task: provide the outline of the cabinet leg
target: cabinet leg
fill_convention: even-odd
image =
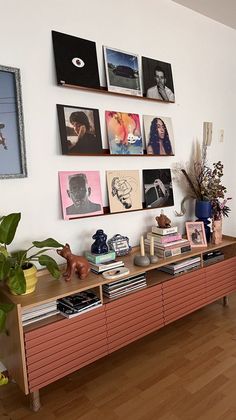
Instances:
[[[228,296],[224,296],[223,299],[223,306],[229,306],[229,300]]]
[[[35,412],[37,412],[41,407],[40,401],[40,397],[39,390],[35,391],[30,394],[30,408]]]

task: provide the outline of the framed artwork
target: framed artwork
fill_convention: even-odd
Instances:
[[[100,88],[100,86],[96,47],[96,43],[85,39],[54,31],[52,31],[52,36],[56,69],[57,81],[58,84],[66,84],[94,88]]]
[[[135,210],[142,209],[142,204],[140,188],[139,171],[137,170],[118,170],[114,171],[106,171],[107,179],[107,183],[109,200],[110,210],[111,213],[132,211]]]
[[[146,208],[157,208],[162,207],[173,206],[174,204],[171,173],[170,169],[149,169],[147,170],[143,170],[143,181],[145,202]]]
[[[118,92],[138,96],[142,96],[142,89],[140,73],[140,59],[137,54],[129,53],[116,49],[104,46],[104,53],[105,67],[107,83],[108,91]]]
[[[58,117],[61,141],[62,153],[68,155],[93,154],[100,154],[103,152],[99,117],[99,113],[97,109],[77,107],[64,105],[57,105]]]
[[[142,57],[142,63],[143,85],[143,95],[149,98],[160,100],[167,102],[175,102],[174,86],[173,81],[171,65],[167,63],[158,60]]]
[[[59,177],[61,196],[63,215],[65,220],[87,216],[103,214],[102,197],[101,193],[100,176],[99,171],[64,171],[59,173]]]
[[[147,154],[157,155],[161,156],[165,156],[167,155],[172,156],[175,154],[174,141],[172,122],[171,118],[167,117],[152,116],[148,115],[144,115],[143,117],[145,137]]]
[[[140,122],[139,115],[130,113],[125,113],[113,111],[106,111],[105,115],[109,145],[111,154],[132,154],[143,155],[143,144],[141,132]]]
[[[18,178],[27,177],[26,156],[25,148],[24,129],[23,114],[21,90],[20,70],[12,67],[0,66],[0,148],[0,178]]]
[[[186,228],[187,237],[190,243],[191,247],[206,247],[207,243],[205,233],[204,224],[205,223],[196,221],[196,222],[185,222]]]

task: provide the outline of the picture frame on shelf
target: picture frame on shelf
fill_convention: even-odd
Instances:
[[[60,186],[63,217],[66,221],[72,218],[76,218],[103,214],[102,197],[99,171],[61,171],[59,174],[59,178]]]
[[[62,154],[69,155],[80,155],[101,154],[103,153],[99,114],[98,109],[88,108],[57,104],[57,109],[61,143]]]
[[[174,134],[173,133],[172,119],[168,117],[145,115],[143,117],[144,129],[146,145],[147,154],[162,156],[174,156],[175,154]]]
[[[100,84],[96,46],[96,42],[55,31],[52,31],[52,37],[56,70],[57,82],[60,86],[65,84],[98,89],[100,88]]]
[[[174,206],[174,200],[172,186],[172,180],[171,173],[170,169],[148,169],[143,171],[143,180],[144,194],[145,204],[146,208],[156,208]]]
[[[143,96],[154,99],[166,102],[175,102],[175,95],[171,64],[154,59],[142,57],[142,64],[143,86]]]
[[[187,237],[190,243],[191,247],[207,247],[207,243],[206,238],[204,224],[202,221],[197,221],[193,222],[185,222]]]
[[[143,143],[139,116],[138,114],[118,112],[114,111],[105,111],[105,115],[107,131],[108,141],[110,149],[110,154],[133,155],[143,155]]]
[[[0,65],[0,93],[1,91],[0,105],[0,179],[15,178],[20,178],[27,177],[27,170],[26,157],[25,140],[24,127],[23,112],[22,99],[21,84],[20,69],[17,68]]]
[[[108,193],[110,209],[110,213],[114,213],[125,212],[142,209],[141,190],[140,186],[139,171],[137,170],[116,170],[112,171],[106,171]]]
[[[140,59],[139,55],[132,53],[127,52],[117,49],[105,46],[103,46],[105,66],[106,77],[107,81],[107,85],[108,91],[121,93],[129,95],[142,96],[141,72]]]

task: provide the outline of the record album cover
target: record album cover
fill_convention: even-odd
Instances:
[[[58,32],[52,31],[53,46],[58,84],[68,84],[86,87],[99,88],[100,86],[98,67],[96,48],[96,42],[91,41],[73,36]]]
[[[143,179],[144,191],[145,203],[147,208],[157,208],[162,207],[173,206],[174,204],[171,173],[170,169],[148,169],[143,171]]]

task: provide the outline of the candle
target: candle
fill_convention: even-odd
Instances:
[[[151,237],[150,244],[150,256],[154,256],[154,237]]]
[[[141,256],[145,256],[144,245],[144,238],[145,237],[141,236],[140,241],[140,250]]]

